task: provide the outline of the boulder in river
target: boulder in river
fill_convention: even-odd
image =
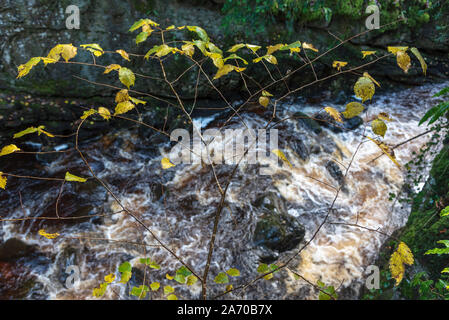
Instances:
[[[257,246],[263,246],[269,249],[281,252],[293,249],[301,242],[305,234],[305,228],[297,220],[297,219],[287,213],[285,202],[280,196],[273,192],[269,192],[269,193],[257,199],[254,205],[258,206],[263,213],[259,218],[253,237],[254,244]]]

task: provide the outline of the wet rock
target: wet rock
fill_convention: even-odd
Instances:
[[[0,261],[8,261],[12,260],[29,255],[31,253],[35,250],[35,247],[15,238],[11,238],[6,241],[0,245]]]
[[[356,129],[363,124],[363,120],[361,117],[357,116],[350,119],[344,119],[344,128],[348,130],[354,130]]]
[[[289,141],[289,145],[292,150],[304,161],[308,159],[309,155],[309,151],[307,147],[303,142],[303,141],[297,138],[293,138]]]
[[[330,175],[341,185],[344,181],[344,177],[342,172],[340,168],[336,163],[332,161],[328,161],[325,166]]]
[[[13,299],[22,299],[26,297],[35,284],[35,277],[31,275],[28,269],[20,264],[7,262],[0,262],[0,277],[1,281],[0,290],[0,300]]]
[[[280,252],[290,250],[298,246],[305,234],[305,229],[296,219],[287,213],[285,202],[280,196],[272,192],[271,192],[266,195],[261,197],[255,201],[255,205],[258,206],[263,213],[258,220],[253,237],[253,241],[256,246],[261,246]]]
[[[322,129],[319,123],[306,114],[301,112],[297,112],[293,114],[293,118],[297,118],[298,122],[299,123],[305,127],[311,130],[316,134],[322,133]]]

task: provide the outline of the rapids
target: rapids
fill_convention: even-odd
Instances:
[[[404,167],[429,139],[428,134],[395,149],[395,155],[402,168],[402,172],[386,155],[371,163],[370,161],[382,153],[378,147],[360,136],[365,131],[372,136],[369,126],[337,133],[324,127],[322,133],[316,133],[297,119],[289,119],[279,124],[279,149],[283,150],[293,169],[276,158],[265,158],[255,165],[242,163],[231,181],[220,221],[209,277],[209,297],[225,291],[225,286],[213,283],[213,276],[232,267],[240,270],[242,276],[230,279],[235,288],[258,275],[256,270],[266,250],[254,245],[252,238],[260,212],[254,201],[271,191],[286,199],[286,211],[305,227],[306,233],[300,247],[312,236],[325,217],[335,196],[335,189],[344,178],[345,183],[325,224],[315,238],[289,266],[314,284],[318,280],[344,290],[343,298],[356,298],[366,278],[365,269],[374,262],[386,236],[380,233],[332,222],[354,223],[389,234],[406,224],[411,205],[388,198],[393,194],[413,192],[402,188],[407,179]],[[120,205],[91,178],[86,184],[66,183],[59,204],[60,216],[78,219],[3,221],[0,230],[0,238],[4,242],[14,237],[23,241],[27,253],[0,263],[1,284],[0,294],[1,298],[92,299],[92,288],[99,286],[105,275],[116,272],[119,264],[129,260],[134,266],[131,285],[140,285],[144,272],[138,258],[150,257],[161,266],[160,270],[147,270],[145,279],[172,285],[179,299],[200,299],[201,287],[199,282],[190,287],[165,279],[166,273],[173,274],[181,265],[155,242],[132,218],[120,211]],[[214,217],[220,198],[215,179],[210,168],[199,163],[181,164],[167,170],[161,168],[161,155],[168,156],[173,145],[166,139],[157,145],[151,145],[133,129],[120,131],[83,143],[82,149],[96,174],[108,183],[125,207],[131,210],[166,244],[201,274],[205,265]],[[444,84],[417,87],[375,97],[361,117],[367,118],[386,111],[394,121],[389,122],[385,142],[393,146],[426,130],[425,126],[418,127],[418,121],[436,100],[432,97]],[[61,183],[10,178],[7,189],[0,198],[0,214],[1,218],[55,217],[55,207]],[[295,279],[290,271],[284,270],[274,274],[274,279],[258,281],[244,290],[231,293],[226,298],[263,299],[317,299],[317,291],[303,281]],[[63,176],[65,170],[87,178],[89,174],[76,152],[36,160],[33,156],[21,155],[17,161],[1,171],[41,176]],[[293,100],[283,105],[279,118],[288,117],[299,111],[312,115],[323,107]],[[266,124],[266,117],[244,112],[243,118],[248,128],[260,128]],[[129,286],[113,284],[104,297],[109,299],[126,298]],[[66,288],[66,267],[76,265],[81,273],[71,289]],[[233,166],[216,165],[216,175],[221,185],[225,185]],[[217,114],[214,119],[195,119],[206,128],[212,128],[220,122]],[[38,229],[61,233],[57,239],[49,240],[38,235]],[[224,145],[215,141],[210,144],[210,150],[219,155]],[[275,253],[275,258],[285,259],[293,254],[297,249]],[[165,299],[160,289],[149,295],[151,299]],[[241,121],[234,121],[228,127],[247,130]],[[267,174],[259,175],[260,166],[266,166]],[[354,154],[354,158],[345,179],[344,173]],[[336,164],[331,166],[335,174],[330,174],[329,162]],[[69,145],[60,145],[58,150],[65,150]],[[329,104],[341,110],[344,106]],[[431,158],[425,162],[428,168]]]

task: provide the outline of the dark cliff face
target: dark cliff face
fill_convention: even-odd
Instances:
[[[60,65],[39,66],[23,79],[16,80],[17,66],[24,63],[34,56],[46,56],[49,50],[58,43],[71,43],[75,45],[97,43],[107,50],[125,49],[129,52],[144,54],[158,41],[157,36],[150,37],[146,42],[136,45],[134,40],[137,33],[127,32],[132,23],[140,18],[149,17],[165,26],[198,25],[205,28],[214,44],[225,47],[243,40],[224,36],[224,31],[221,27],[223,19],[220,1],[212,1],[140,0],[119,1],[81,0],[76,3],[80,10],[80,29],[67,29],[65,23],[68,16],[64,11],[73,1],[40,0],[31,1],[19,0],[3,0],[0,14],[0,88],[37,94],[79,97],[111,95],[110,89],[100,86],[96,86],[72,77],[76,75],[94,81],[119,84],[112,75],[105,76],[96,68],[72,65]],[[401,27],[385,32],[376,31],[355,39],[335,53],[323,58],[315,67],[319,74],[329,74],[333,60],[344,60],[355,66],[362,63],[360,50],[377,50],[381,52],[387,45],[403,45],[414,46],[421,50],[429,65],[428,79],[448,78],[449,74],[449,41],[443,37],[434,20],[415,28]],[[322,52],[339,43],[330,33],[350,36],[366,30],[364,21],[349,21],[346,17],[334,16],[330,22],[322,25],[318,22],[295,27],[294,32],[284,39],[268,40],[274,38],[268,34],[249,35],[248,42],[266,45],[294,40],[310,41]],[[419,64],[416,60],[408,74],[404,74],[392,61],[379,62],[370,72],[386,85],[399,83],[412,84],[422,83],[425,78],[421,74]],[[139,57],[126,62],[117,55],[105,54],[97,60],[102,64],[119,63],[144,74],[155,75],[160,73],[159,64],[152,64]],[[153,80],[147,81],[139,80],[135,89],[163,96],[171,95],[169,89],[163,82]],[[190,72],[180,80],[179,89],[184,98],[194,97],[197,72]],[[230,75],[215,82],[218,87],[227,91],[237,91],[244,86],[238,75]],[[172,59],[167,68],[169,78],[175,78],[189,65],[185,62]],[[201,79],[198,88],[198,97],[214,97],[215,91]],[[286,57],[279,60],[281,71],[296,68],[299,62]],[[323,84],[334,92],[338,92],[347,87],[344,79]],[[314,77],[311,71],[291,78],[292,83]],[[254,76],[262,81],[268,76],[264,70],[250,69]],[[77,55],[77,61],[92,62],[92,57],[84,52]],[[285,27],[281,22],[268,31],[276,34]],[[207,70],[212,76],[216,70],[212,67]],[[188,39],[191,35],[187,33],[180,34]]]

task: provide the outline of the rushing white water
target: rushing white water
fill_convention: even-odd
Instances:
[[[232,267],[238,268],[242,275],[231,280],[235,288],[259,275],[256,271],[263,249],[254,246],[252,238],[260,211],[254,204],[255,198],[271,190],[286,199],[288,214],[295,216],[306,229],[305,240],[295,249],[280,253],[278,258],[284,260],[292,255],[310,239],[327,215],[329,206],[333,203],[339,183],[325,168],[329,161],[334,161],[343,173],[349,167],[344,186],[336,199],[328,219],[314,239],[291,264],[291,268],[315,284],[317,280],[341,288],[352,287],[353,298],[364,281],[366,267],[373,263],[386,237],[380,233],[338,223],[356,224],[390,234],[405,224],[410,209],[407,204],[388,200],[391,194],[399,194],[406,176],[386,155],[371,163],[382,152],[375,144],[362,137],[363,132],[373,137],[370,127],[362,126],[355,130],[335,133],[327,129],[317,135],[294,119],[288,119],[280,131],[279,145],[294,168],[271,157],[256,165],[241,164],[230,184],[226,199],[226,205],[221,216],[211,267],[209,292],[211,297],[224,291],[225,285],[213,284],[213,276]],[[36,283],[28,298],[39,296],[54,299],[88,299],[92,297],[92,289],[98,286],[106,274],[116,271],[122,261],[130,261],[136,266],[134,285],[142,281],[143,267],[138,260],[148,255],[162,266],[160,270],[152,270],[144,277],[148,280],[173,285],[179,298],[200,298],[200,282],[188,287],[165,279],[165,273],[171,274],[181,265],[167,251],[157,246],[155,241],[129,216],[121,212],[118,203],[100,187],[92,186],[84,188],[69,185],[68,198],[77,196],[72,207],[84,206],[92,202],[89,214],[105,214],[99,221],[52,225],[51,221],[43,225],[39,222],[20,223],[14,222],[3,223],[0,235],[5,240],[15,237],[38,246],[39,262],[25,264]],[[205,265],[214,217],[220,198],[215,178],[209,167],[198,164],[182,164],[168,170],[161,170],[160,156],[152,157],[138,149],[139,138],[131,131],[120,133],[119,138],[106,138],[84,149],[99,176],[111,186],[124,206],[136,214],[156,235],[200,274]],[[378,97],[368,108],[362,118],[369,119],[381,112],[387,112],[392,119],[384,141],[391,146],[404,141],[426,130],[424,126],[418,128],[418,121],[435,101],[431,97],[444,85],[440,84],[410,89]],[[226,298],[273,299],[316,299],[317,293],[307,283],[294,278],[292,273],[284,270],[275,274],[274,279],[258,281],[244,290],[231,293]],[[23,200],[24,210],[15,204],[7,217],[21,217],[32,212],[35,217],[52,210],[59,186],[52,186],[48,193],[33,191],[35,195]],[[426,135],[395,149],[395,156],[401,165],[406,164],[430,138]],[[323,107],[292,103],[278,116],[282,118],[290,116],[297,111],[313,114]],[[71,290],[65,287],[65,268],[72,264],[80,267],[80,279]],[[308,150],[315,149],[305,161],[289,147],[291,139],[300,140]],[[243,117],[248,128],[259,128],[266,124],[266,119],[246,113]],[[61,158],[45,169],[50,175],[67,170],[68,161]],[[215,174],[224,187],[233,167],[217,165]],[[126,296],[125,285],[113,284],[114,290],[108,290],[105,297],[113,299]],[[37,235],[36,229],[44,226],[48,232],[59,232],[62,236],[54,240],[47,240]],[[222,150],[223,144],[212,143],[209,150],[218,155]],[[259,165],[268,165],[268,175],[259,175]],[[151,293],[152,299],[164,299],[163,292]],[[245,130],[245,126],[237,121],[229,127]],[[168,154],[168,144],[159,147],[160,154]],[[80,161],[71,159],[70,168],[82,165]],[[142,246],[122,242],[147,243],[146,252]],[[91,239],[71,239],[67,237],[86,237]],[[28,192],[24,185],[22,193]]]

